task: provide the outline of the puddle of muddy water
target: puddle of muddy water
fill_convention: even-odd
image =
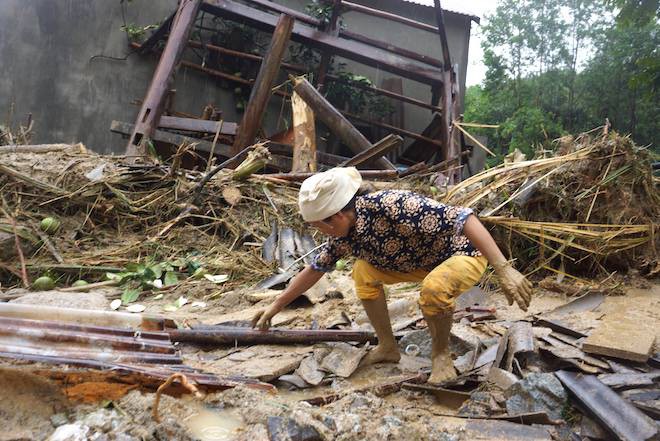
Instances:
[[[235,436],[245,427],[242,419],[236,410],[216,409],[200,408],[197,413],[188,418],[183,422],[186,426],[195,437],[201,441],[229,441],[235,439]]]

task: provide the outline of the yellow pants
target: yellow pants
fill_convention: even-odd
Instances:
[[[489,263],[485,257],[453,256],[448,259],[431,271],[419,270],[408,273],[378,269],[364,260],[359,259],[354,262],[352,276],[354,280],[357,297],[363,300],[376,299],[379,295],[384,285],[406,282],[422,282],[419,304],[422,312],[428,315],[434,315],[453,311],[455,300],[458,296],[472,287],[479,281]]]

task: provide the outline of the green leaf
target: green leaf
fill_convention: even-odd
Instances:
[[[144,265],[139,264],[135,263],[128,263],[125,268],[127,272],[138,273],[144,270]]]
[[[149,267],[149,270],[153,273],[154,279],[158,278],[158,279],[162,277],[163,269],[160,263]]]
[[[125,289],[121,297],[122,303],[125,305],[134,302],[138,299],[140,295],[140,291],[135,289],[134,289],[129,288]]]
[[[174,285],[178,283],[178,279],[177,274],[171,271],[165,272],[164,283],[165,286],[169,286]]]

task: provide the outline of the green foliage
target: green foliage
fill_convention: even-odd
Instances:
[[[613,20],[622,4],[643,3],[647,0],[520,0],[501,0],[494,14],[486,19],[484,27],[484,63],[488,71],[482,85],[467,88],[464,120],[501,125],[498,131],[483,129],[474,131],[488,136],[490,145],[500,156],[517,148],[530,156],[540,144],[549,149],[548,141],[565,133],[585,131],[602,125],[607,117],[618,132],[631,133],[637,143],[657,146],[657,134],[660,129],[657,116],[657,91],[660,84],[660,29],[657,20],[637,20],[638,26],[624,28]],[[610,4],[610,10],[603,10],[604,4]]]
[[[128,24],[122,25],[120,29],[126,33],[128,37],[131,42],[141,42],[145,35],[147,31],[153,29],[157,28],[157,25],[153,24],[145,26],[141,26],[130,23]]]
[[[382,118],[387,116],[393,112],[393,106],[385,99],[381,96],[369,90],[355,86],[355,84],[359,84],[363,86],[373,86],[372,81],[364,76],[362,76],[342,71],[335,74],[342,81],[330,81],[326,88],[326,97],[336,108],[343,109],[355,114],[368,113],[371,118]]]

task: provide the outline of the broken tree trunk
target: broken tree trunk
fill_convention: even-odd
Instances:
[[[233,147],[233,154],[237,153],[247,146],[253,143],[262,120],[263,114],[272,91],[273,82],[278,74],[284,53],[288,44],[294,24],[294,18],[283,13],[279,18],[269,47],[262,63],[249,99],[246,110],[239,128]]]
[[[292,94],[292,108],[294,139],[292,172],[317,172],[316,137],[314,118],[314,113],[304,100],[295,92]]]
[[[356,154],[358,154],[372,147],[371,143],[331,104],[305,79],[299,77],[292,79],[294,86],[294,90],[312,109],[315,115]],[[376,164],[379,168],[390,170],[395,170],[394,166],[385,157],[381,157],[374,160]]]
[[[126,156],[147,156],[149,141],[157,127],[164,109],[167,93],[171,86],[178,65],[188,40],[190,32],[202,0],[181,0],[176,15],[173,20],[170,34],[137,118],[134,131],[130,138],[126,151]]]
[[[363,343],[367,342],[376,343],[376,338],[373,333],[364,331],[324,330],[278,329],[270,329],[266,331],[240,327],[214,326],[207,326],[194,329],[168,330],[172,341],[177,342],[217,345],[286,344],[312,344],[331,341],[356,342]]]

